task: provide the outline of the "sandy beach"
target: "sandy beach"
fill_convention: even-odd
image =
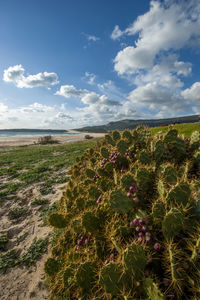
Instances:
[[[66,144],[75,142],[87,140],[85,139],[85,135],[87,134],[94,138],[102,137],[106,134],[103,133],[81,133],[71,130],[69,131],[70,135],[62,136],[52,136],[52,139],[56,140],[61,144]],[[0,137],[0,146],[16,146],[33,145],[38,143],[39,136],[27,137],[29,136],[25,137]],[[75,134],[78,133],[80,134]]]

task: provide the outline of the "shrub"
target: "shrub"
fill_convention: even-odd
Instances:
[[[200,299],[200,188],[199,184],[200,168],[200,140],[199,135],[194,133],[190,139],[185,140],[178,136],[177,130],[171,129],[168,133],[151,136],[148,130],[142,126],[133,131],[115,132],[108,135],[92,149],[88,150],[83,156],[70,170],[71,177],[61,199],[58,204],[58,210],[49,220],[59,233],[52,249],[52,257],[47,260],[45,267],[53,300],[63,296],[67,299],[159,299]]]

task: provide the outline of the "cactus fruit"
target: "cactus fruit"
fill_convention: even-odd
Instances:
[[[200,135],[196,133],[187,140],[174,129],[170,129],[168,133],[160,133],[152,136],[146,127],[138,127],[134,131],[114,132],[109,134],[81,157],[77,161],[68,173],[70,177],[66,188],[58,204],[58,210],[50,215],[49,220],[50,225],[54,226],[55,234],[52,247],[52,254],[45,264],[45,268],[52,300],[57,299],[73,299],[120,300],[126,299],[157,300],[188,299],[195,300],[200,299],[200,188],[199,180],[200,168]]]

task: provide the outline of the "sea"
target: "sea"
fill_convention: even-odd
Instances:
[[[16,130],[0,130],[0,138],[3,137],[25,137],[42,136],[63,136],[67,135],[68,136],[73,134],[73,135],[75,134],[80,135],[78,134],[83,134],[83,132],[77,133],[73,133],[62,130],[43,130],[18,130],[14,129]]]

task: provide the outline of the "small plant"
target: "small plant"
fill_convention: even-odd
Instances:
[[[8,216],[10,220],[13,220],[18,219],[22,217],[25,217],[27,215],[28,211],[28,209],[22,208],[18,208],[20,207],[13,209],[12,209],[9,211]]]
[[[43,136],[39,138],[38,141],[39,144],[52,144],[57,143],[59,142],[51,137],[53,136]]]
[[[9,240],[7,236],[8,235],[1,235],[0,238],[0,251],[5,251],[6,250],[6,246]]]
[[[31,203],[32,206],[39,205],[45,205],[49,203],[49,200],[47,199],[37,198],[39,199],[34,199]]]

